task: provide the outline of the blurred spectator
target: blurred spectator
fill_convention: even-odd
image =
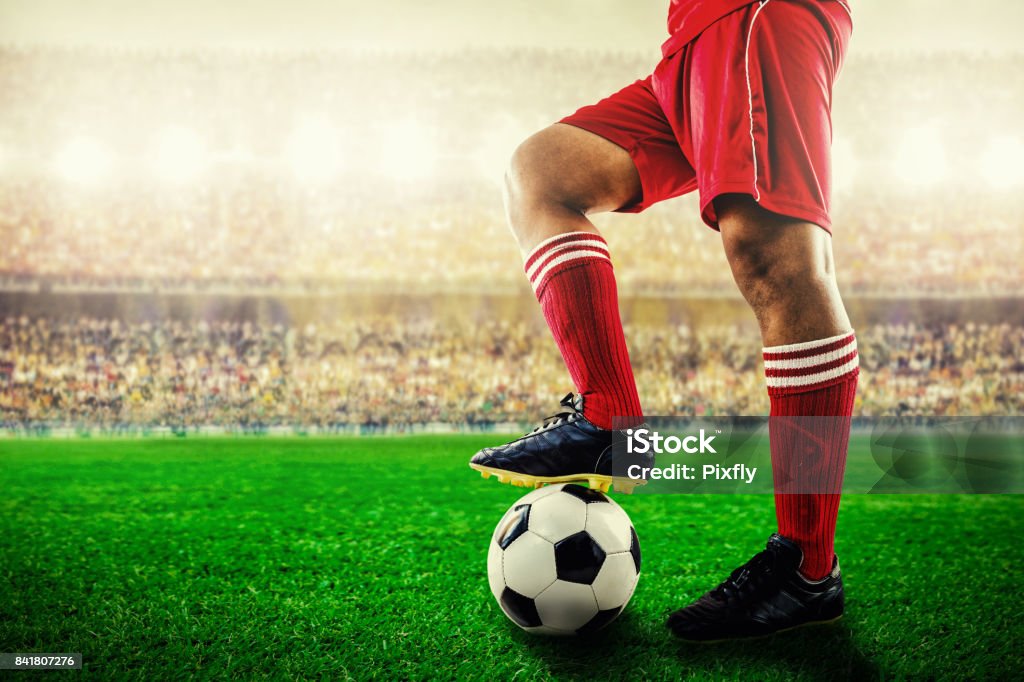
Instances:
[[[505,226],[499,188],[501,171],[514,145],[530,133],[650,72],[654,56],[619,53],[498,49],[419,54],[169,52],[0,47],[0,290],[172,292],[324,295],[361,293],[529,293],[516,247]],[[0,311],[0,422],[19,428],[41,425],[113,428],[274,425],[330,428],[535,421],[571,386],[555,349],[536,320],[498,321],[472,309],[457,319],[359,316],[328,326],[292,327],[230,322],[132,323],[117,319],[13,318]],[[1024,56],[854,55],[845,66],[833,109],[837,142],[834,241],[838,275],[847,297],[1021,297],[1024,293],[1024,200],[1013,151],[1024,101]],[[885,325],[858,329],[864,371],[856,412],[864,416],[1020,414],[1024,381],[1024,327],[965,323],[946,326]],[[639,320],[627,329],[647,414],[764,414],[767,409],[756,335],[729,325],[675,326]],[[737,297],[717,233],[702,225],[693,195],[632,216],[600,216],[623,296]],[[190,180],[169,182],[154,173],[156,142],[168,128],[193,131],[205,161]],[[67,143],[83,136],[108,146],[113,159],[109,176],[80,158],[83,184],[68,181],[56,160]],[[336,172],[314,181],[299,172],[319,150]],[[942,158],[951,161],[948,175],[895,162]],[[297,157],[289,146],[303,129],[316,131]],[[919,138],[929,153],[903,152],[901,144]],[[938,177],[930,187],[918,175]]]
[[[463,320],[404,320],[392,317],[370,317],[327,326],[261,326],[247,322],[174,322],[128,324],[116,320],[7,318],[0,323],[0,422],[15,427],[36,425],[109,428],[274,425],[327,429],[358,425],[397,426],[438,422],[457,425],[532,421],[544,416],[572,385],[546,332],[526,322]],[[876,325],[858,331],[863,376],[856,411],[860,415],[1014,415],[1024,408],[1024,327],[970,323],[950,326]],[[768,412],[756,337],[729,326],[702,328],[632,325],[627,330],[645,411],[652,415],[756,415]]]
[[[649,72],[650,57],[615,53],[489,50],[427,55],[363,55],[346,53],[256,54],[20,48],[1,48],[0,53],[0,244],[0,288],[192,291],[257,289],[327,293],[359,287],[422,291],[425,287],[528,292],[517,251],[505,225],[497,180],[513,146],[527,134]],[[1015,160],[993,181],[994,170],[983,163],[988,145],[1014,135],[1024,103],[1024,56],[852,56],[836,92],[835,129],[847,152],[836,155],[835,246],[838,274],[847,296],[1021,296],[1024,292],[1020,263],[1024,261],[1024,195],[1012,187]],[[736,295],[717,233],[702,226],[694,197],[631,216],[602,217],[624,295]],[[153,174],[155,142],[164,130],[184,127],[198,135],[210,162],[191,182],[166,183]],[[110,176],[84,188],[62,180],[52,161],[66,142],[84,134],[107,144],[118,161]],[[942,146],[954,172],[930,188],[914,186],[916,168],[893,168],[902,144],[924,121],[935,130],[923,143]],[[340,174],[317,183],[295,175],[289,148],[293,133],[312,117],[312,155],[322,146]],[[327,138],[332,129],[339,138],[336,150]],[[406,176],[422,162],[423,174]]]

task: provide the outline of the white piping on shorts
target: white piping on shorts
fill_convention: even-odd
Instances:
[[[748,32],[745,48],[745,69],[746,81],[748,92],[748,111],[750,123],[749,134],[750,134],[753,165],[753,196],[756,201],[760,201],[760,195],[758,187],[758,170],[756,144],[754,132],[753,101],[749,67],[749,49],[753,28],[757,18],[762,9],[767,5],[770,0],[761,0],[757,9],[752,16]]]

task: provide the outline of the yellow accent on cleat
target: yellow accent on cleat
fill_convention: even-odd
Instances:
[[[637,486],[644,485],[646,481],[595,474],[585,474],[550,477],[532,476],[527,474],[515,473],[484,466],[474,463],[469,463],[470,467],[480,472],[484,478],[494,477],[501,483],[508,483],[516,487],[528,487],[536,489],[548,485],[564,483],[585,483],[592,488],[607,493],[613,491],[625,494],[632,494]]]
[[[632,494],[637,486],[645,485],[647,481],[643,480],[626,479],[620,478],[615,478],[613,482],[614,490],[617,492],[621,492],[624,494]]]

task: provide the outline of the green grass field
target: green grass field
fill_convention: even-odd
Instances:
[[[644,555],[643,575],[629,609],[612,627],[590,640],[540,639],[524,634],[503,616],[488,590],[485,572],[486,547],[495,522],[524,491],[481,479],[465,466],[469,454],[501,437],[440,436],[322,440],[279,439],[0,441],[0,590],[0,651],[82,652],[89,677],[146,680],[202,677],[363,679],[484,678],[746,678],[750,679],[1009,678],[1024,669],[1021,573],[1024,496],[846,496],[837,542],[847,585],[848,612],[841,624],[736,645],[690,645],[674,641],[662,625],[666,615],[708,589],[762,546],[773,526],[771,496],[617,496],[636,524]]]

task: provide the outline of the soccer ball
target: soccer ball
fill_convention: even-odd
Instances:
[[[558,635],[590,633],[606,626],[618,616],[631,598],[639,577],[641,556],[637,535],[625,511],[600,491],[574,484],[559,484],[538,489],[524,496],[507,511],[495,529],[488,553],[488,574],[490,587],[502,610],[512,621],[529,632]]]

